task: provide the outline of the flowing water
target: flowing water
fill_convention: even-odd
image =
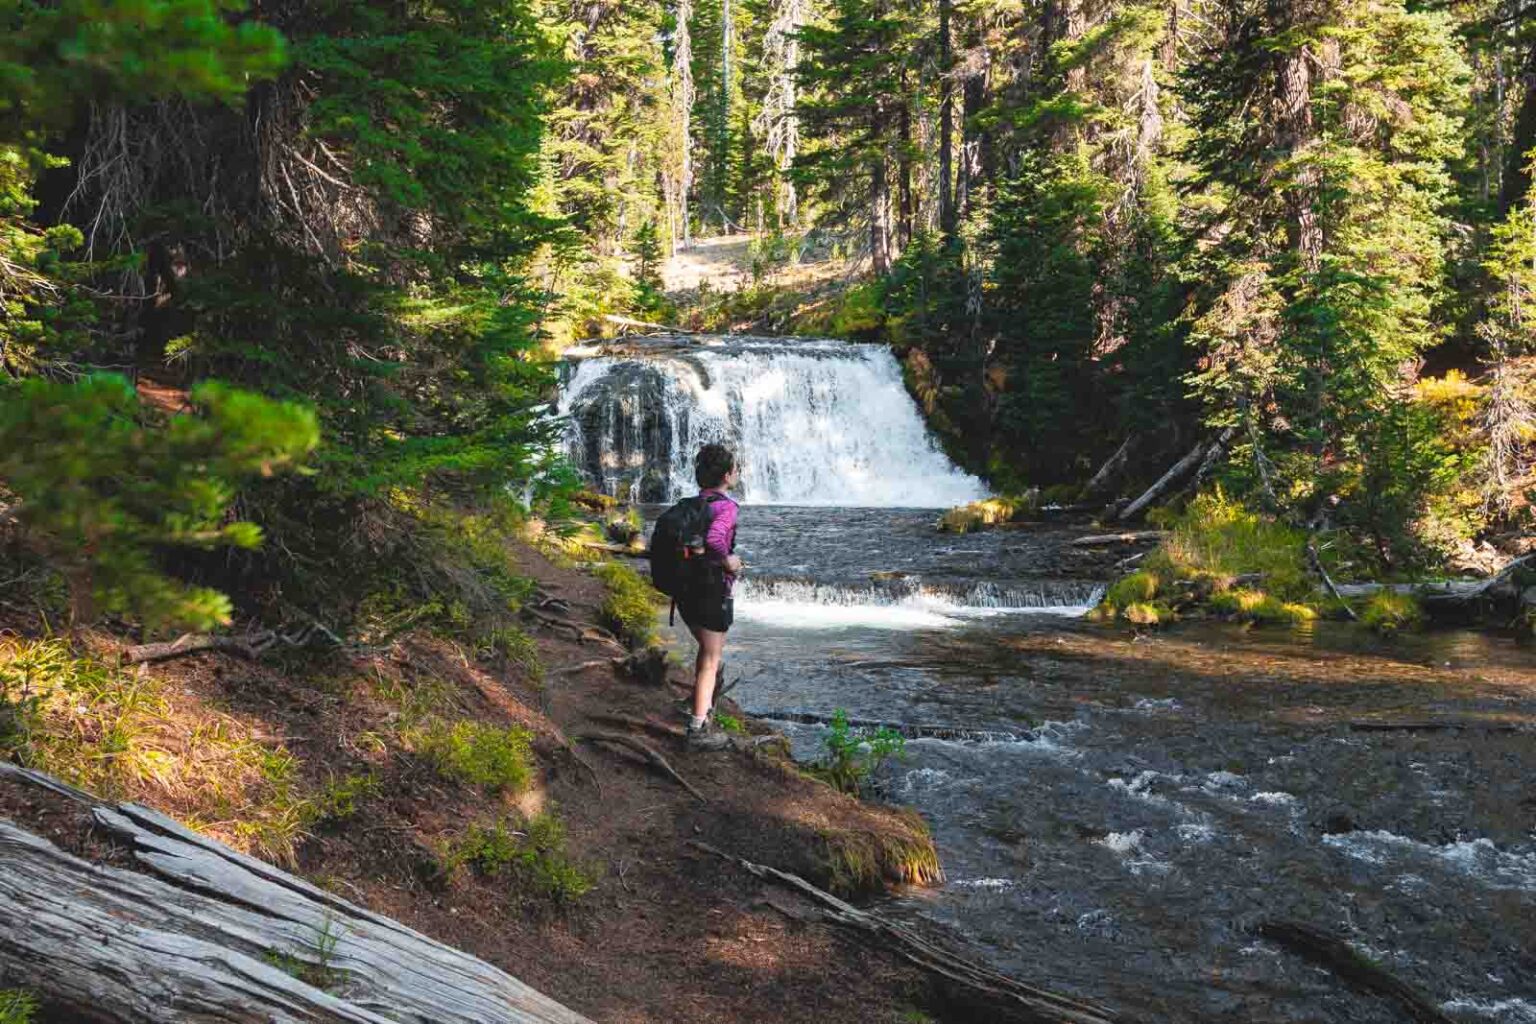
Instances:
[[[1325,927],[1428,995],[1458,1021],[1536,1022],[1536,656],[1509,641],[1476,633],[1443,633],[1382,643],[1346,627],[1251,632],[1197,623],[1147,637],[1082,620],[1100,585],[1064,527],[1029,527],[956,537],[933,530],[934,506],[978,493],[980,485],[949,468],[927,440],[888,353],[821,342],[805,360],[787,345],[750,344],[707,353],[705,379],[682,357],[588,360],[576,370],[564,405],[584,421],[571,444],[595,478],[632,493],[645,473],[665,474],[667,499],[684,488],[680,456],[705,437],[740,445],[749,468],[739,543],[750,570],[740,587],[726,675],[742,680],[733,694],[750,713],[779,721],[801,758],[817,757],[827,717],[841,707],[855,720],[898,723],[909,736],[906,759],[880,774],[883,795],[921,810],[932,826],[949,878],[942,888],[897,899],[888,909],[944,928],[1020,978],[1097,998],[1138,1021],[1394,1021],[1402,1014],[1253,935],[1258,922],[1279,917]],[[639,366],[666,382],[622,407]],[[856,380],[865,391],[829,393]]]

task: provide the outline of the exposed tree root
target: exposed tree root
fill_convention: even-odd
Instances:
[[[819,906],[821,920],[865,934],[894,953],[999,1009],[1010,1011],[1005,1018],[1049,1024],[1104,1024],[1115,1017],[1108,1009],[1030,986],[936,945],[909,928],[871,911],[859,909],[794,874],[740,858],[703,842],[691,841],[690,845],[706,853],[734,863],[758,877],[793,888]]]
[[[574,737],[575,742],[601,742],[626,748],[642,755],[648,763],[661,773],[671,778],[702,803],[709,803],[707,797],[672,767],[668,761],[656,750],[638,738],[624,734],[604,732],[583,733]]]

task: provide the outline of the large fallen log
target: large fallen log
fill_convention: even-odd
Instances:
[[[1207,450],[1204,442],[1196,444],[1184,457],[1179,460],[1137,498],[1120,510],[1116,517],[1119,522],[1131,519],[1154,501],[1170,486],[1192,470],[1200,461]]]
[[[93,1024],[174,1024],[194,1020],[249,1024],[280,1022],[381,1024],[591,1024],[583,1017],[491,965],[188,830],[158,812],[131,804],[111,806],[39,774],[0,762],[0,778],[37,785],[89,807],[98,825],[127,846],[142,871],[99,865],[71,855],[8,822],[0,821],[0,971],[7,984],[32,989],[54,1010]]]
[[[1127,437],[1120,447],[1106,461],[1083,488],[1083,494],[1092,495],[1102,490],[1118,474],[1128,461],[1134,443],[1138,436],[1133,434]]]
[[[859,932],[910,962],[1003,1011],[1012,1019],[1048,1024],[1108,1024],[1115,1016],[1106,1008],[1031,986],[942,948],[907,927],[874,912],[858,909],[797,875],[740,858],[703,842],[693,841],[689,844],[704,852],[736,864],[756,876],[794,889],[817,905],[820,920]],[[995,1012],[986,1019],[999,1019]]]

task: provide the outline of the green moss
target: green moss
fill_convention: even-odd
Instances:
[[[450,845],[445,858],[445,867],[450,873],[466,865],[484,877],[507,877],[522,891],[544,896],[559,903],[574,902],[591,889],[593,881],[589,873],[571,860],[566,849],[567,841],[563,823],[552,813],[547,812],[523,821],[499,819],[471,824],[462,837]]]
[[[1371,595],[1360,610],[1360,620],[1363,625],[1385,635],[1392,635],[1402,630],[1417,628],[1423,624],[1424,614],[1420,602],[1414,595],[1383,588]]]
[[[1141,602],[1148,602],[1157,597],[1162,585],[1161,578],[1155,573],[1145,570],[1140,570],[1118,580],[1107,590],[1104,601],[1117,609]]]
[[[941,532],[949,532],[962,534],[1021,519],[1038,509],[1039,502],[1037,494],[1030,493],[1019,497],[993,497],[949,510],[938,520],[937,527]]]
[[[665,603],[661,594],[652,587],[648,581],[633,569],[617,562],[604,562],[595,569],[595,574],[603,583],[607,592],[601,611],[602,619],[607,626],[636,646],[647,647],[657,643],[657,612]]]
[[[408,738],[417,752],[426,758],[444,776],[501,791],[515,792],[526,788],[532,774],[531,733],[520,727],[505,727],[463,719],[450,725],[439,720],[432,720]]]

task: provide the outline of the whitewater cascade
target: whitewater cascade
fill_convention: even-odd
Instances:
[[[828,341],[733,339],[679,339],[639,355],[591,355],[574,361],[561,395],[560,412],[568,417],[568,453],[594,484],[610,495],[631,501],[667,502],[694,491],[691,457],[706,442],[725,442],[740,454],[743,472],[739,495],[750,503],[866,507],[948,507],[985,497],[984,484],[953,466],[935,444],[903,384],[896,360],[886,347]]]

